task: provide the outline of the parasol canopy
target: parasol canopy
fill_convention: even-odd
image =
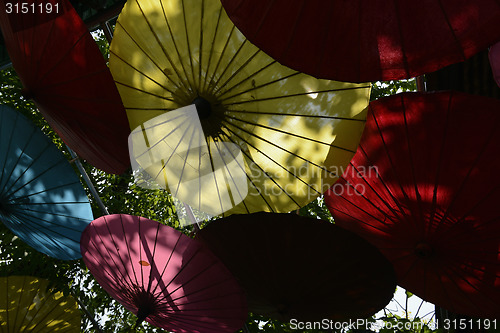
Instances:
[[[13,66],[19,76],[24,87],[22,91],[25,98],[33,99],[38,108],[50,125],[70,148],[92,165],[106,172],[120,174],[124,172],[130,165],[127,147],[127,137],[130,132],[124,108],[110,72],[98,47],[85,25],[71,5],[68,0],[29,0],[18,3],[1,0],[0,5],[0,25]]]
[[[58,292],[48,289],[49,281],[44,279],[28,276],[9,276],[0,278],[0,317],[0,331],[7,333],[32,332],[41,333],[75,333],[80,332],[81,315],[76,302],[72,296],[64,296],[62,292]]]
[[[499,236],[500,230],[498,204],[500,197],[500,179],[497,174],[500,167],[500,134],[498,130],[500,123],[500,100],[454,92],[434,93],[407,93],[384,98],[371,103],[366,128],[356,155],[342,177],[324,196],[336,224],[358,234],[377,246],[394,265],[400,285],[423,299],[453,312],[475,317],[497,317],[500,313],[500,249]]]
[[[294,319],[301,321],[312,321],[328,319],[344,322],[350,319],[367,318],[382,309],[391,299],[396,287],[396,278],[392,266],[375,247],[353,233],[322,220],[307,218],[294,214],[261,213],[234,215],[214,221],[197,233],[197,238],[212,250],[236,277],[247,294],[249,311],[283,321]]]
[[[144,218],[127,215],[116,214],[101,217],[91,223],[82,235],[81,246],[84,261],[92,274],[103,288],[126,308],[138,316],[138,322],[145,320],[153,325],[170,331],[191,333],[196,332],[234,332],[242,327],[247,317],[246,301],[241,289],[231,274],[213,254],[198,242],[172,228]]]
[[[460,62],[485,49],[500,39],[500,3],[495,0],[483,0],[479,1],[459,0],[387,1],[383,0],[367,1],[319,0],[256,0],[222,0],[223,6],[234,23],[250,41],[284,65],[317,77],[353,82],[405,79],[432,72],[451,64]]]
[[[0,106],[0,221],[25,242],[37,250],[56,258],[66,260],[81,258],[79,243],[82,231],[93,219],[91,207],[87,196],[76,174],[64,156],[50,140],[38,128],[19,113],[5,106]]]
[[[244,170],[248,191],[247,196],[231,192],[235,206],[225,214],[264,211],[288,212],[303,206],[324,192],[338,177],[338,170],[347,165],[356,148],[363,129],[365,116],[363,111],[368,104],[370,85],[344,83],[317,79],[282,66],[247,41],[229,20],[219,1],[171,0],[138,1],[130,0],[125,5],[118,19],[110,51],[110,68],[126,108],[131,129],[139,132],[146,122],[164,114],[195,104],[202,128],[207,154],[218,155],[216,145],[238,146],[230,160],[236,159],[240,150],[244,163],[238,167]],[[151,169],[150,176],[162,186],[172,188],[169,178],[166,185],[162,172],[167,169],[177,169],[180,175],[185,162],[177,166],[166,163],[180,160],[166,153],[159,156],[155,154],[145,170]],[[175,122],[163,123],[164,139],[174,147],[181,141],[172,141],[173,131],[187,143],[193,140],[192,131],[183,131],[187,127],[175,126]],[[217,191],[205,191],[201,198],[217,197]],[[214,165],[198,172],[218,172]],[[201,155],[198,147],[194,146],[192,156]],[[143,136],[149,138],[150,133],[145,130]],[[192,163],[205,164],[204,160]]]

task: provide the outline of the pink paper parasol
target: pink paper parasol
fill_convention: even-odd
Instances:
[[[144,218],[118,214],[104,216],[93,221],[84,231],[81,241],[81,249],[84,262],[98,282],[108,293],[126,308],[138,316],[138,323],[144,320],[155,326],[176,332],[212,332],[216,333],[236,331],[243,326],[247,316],[246,301],[241,289],[230,272],[225,267],[211,252],[200,243],[172,228]]]

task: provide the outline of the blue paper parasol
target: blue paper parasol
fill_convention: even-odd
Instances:
[[[82,231],[93,219],[91,208],[85,192],[76,174],[64,156],[50,140],[34,125],[19,113],[5,106],[0,106],[0,221],[25,242],[37,250],[56,258],[66,260],[76,259],[81,257],[79,242]]]

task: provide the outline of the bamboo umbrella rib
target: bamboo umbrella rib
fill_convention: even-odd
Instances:
[[[230,132],[236,137],[245,142],[246,144],[260,152],[264,156],[285,171],[291,175],[298,180],[304,181],[292,173],[286,168],[284,166],[277,162],[267,154],[261,150],[260,150],[250,143],[243,138],[234,131],[232,131],[229,127],[225,126],[223,127]],[[268,174],[262,167],[257,164],[254,164],[258,166],[261,171],[263,171],[266,176],[284,193],[299,207],[300,206],[295,200],[282,186],[277,183],[275,179]],[[313,188],[307,182],[306,185],[317,192],[319,192]],[[234,124],[228,123],[236,127]],[[278,148],[281,148],[286,151],[286,150],[281,147]]]
[[[448,32],[451,33],[454,43],[459,54],[460,53],[461,53],[462,61],[464,61],[468,58],[464,51],[464,50],[460,41],[455,32],[455,28],[453,27],[452,20],[448,15],[446,11],[442,2],[438,1],[439,6],[443,16],[449,28]],[[500,6],[500,2],[496,0],[497,4],[499,4]]]
[[[392,174],[396,176],[397,180],[396,182],[398,185],[400,190],[404,197],[407,202],[411,202],[410,201],[409,197],[404,188],[402,184],[403,184],[397,171],[396,166],[391,155],[387,153],[386,155],[388,160],[390,164]],[[391,151],[388,147],[385,139],[383,135],[383,131],[380,126],[377,116],[376,111],[372,109],[372,116],[374,120],[378,134],[382,143],[385,152],[389,152]],[[391,196],[400,209],[404,214],[405,210],[401,205],[403,204],[395,197],[389,187],[384,183],[383,183],[388,192]],[[412,215],[405,214],[406,219],[405,217],[404,221],[408,221],[412,219]],[[367,155],[366,151],[363,150],[364,154]],[[414,224],[411,225],[414,227]]]
[[[294,72],[290,74],[281,77],[261,84],[260,85],[256,85],[251,88],[234,94],[223,98],[224,95],[233,89],[238,87],[240,85],[271,66],[271,65],[277,63],[274,61],[269,64],[264,66],[249,76],[234,85],[220,94],[220,98],[221,104],[231,99],[252,91],[261,89],[271,85],[279,82],[284,81],[293,77],[300,75],[300,72]]]
[[[219,198],[219,202],[221,211],[224,211],[222,203],[223,203],[220,190],[219,189],[219,182],[217,182],[216,176],[215,172],[212,172],[212,177],[213,177],[216,188],[217,196]],[[212,152],[207,142],[208,149],[209,153],[209,158],[211,165],[212,170],[215,171],[215,167],[213,161]],[[201,182],[199,182],[199,186],[198,191],[199,202],[201,202],[201,197],[202,191],[201,186]],[[223,166],[227,169],[227,165]],[[201,150],[200,149],[200,153],[201,155]],[[200,162],[201,160],[201,156],[200,157]]]
[[[169,54],[160,41],[158,34],[154,30],[146,16],[141,6],[137,0],[135,1],[140,11],[152,34],[156,38],[157,44],[162,50],[167,59],[177,75],[183,87],[188,90],[190,85],[189,80],[187,85],[183,80],[182,76],[169,55]],[[164,10],[164,15],[165,21],[170,32],[171,31],[169,23]],[[176,50],[179,57],[180,58],[179,52],[174,38],[173,37],[174,49]],[[181,66],[184,73],[187,74],[187,73],[181,61]],[[160,3],[163,9],[163,2]],[[164,69],[158,68],[162,71]],[[131,37],[132,41],[134,39]],[[143,51],[142,49],[141,47],[141,51]]]
[[[144,73],[134,66],[126,61],[118,54],[111,49],[110,48],[110,53],[125,64],[139,73],[149,80],[153,82],[162,88],[173,94],[175,93],[169,89],[165,86],[157,82]],[[125,32],[138,48],[144,56],[145,56],[157,67],[159,71],[164,71],[158,64],[141,46],[129,33],[127,29],[118,21],[117,25]],[[180,91],[182,91],[182,88],[185,87],[184,82],[181,81],[182,87],[178,85],[176,81],[169,79],[169,82],[173,84]],[[181,78],[178,73],[176,68],[170,57],[166,55],[169,62],[179,78]],[[122,85],[128,86],[122,83]],[[129,86],[131,88],[135,88],[133,87]]]
[[[38,224],[34,223],[30,225],[30,228],[23,223],[19,223],[17,226],[19,230],[25,230],[26,234],[32,233],[34,229],[35,230],[37,231],[38,235],[42,235],[46,236],[43,243],[49,242],[49,244],[51,244],[60,251],[64,251],[68,250],[64,247],[62,247],[60,243],[55,241],[53,238],[53,234],[60,236],[65,239],[70,240],[76,245],[80,244],[79,243],[79,240],[75,240],[70,238],[66,235],[60,234],[59,232],[51,231],[51,234],[47,233],[45,228],[40,228],[39,229]],[[33,235],[33,238],[37,239],[40,237],[34,237]]]
[[[11,155],[11,149],[14,145],[12,144],[14,137],[13,133],[15,129],[17,124],[17,120],[19,119],[19,115],[16,113],[15,121],[11,128],[11,135],[9,135],[9,141],[4,159],[5,162],[1,178],[3,182],[3,175],[6,174],[5,170],[7,165],[6,164],[8,160],[8,156]],[[21,149],[22,153],[17,156],[17,160],[14,164],[14,166],[19,164],[22,157],[33,137],[36,131],[37,130],[33,127],[31,132],[29,135],[28,139],[25,144]],[[11,179],[15,169],[15,167],[11,167],[9,172],[5,179],[9,180]],[[15,183],[15,181],[9,188],[5,188],[9,182],[7,180],[4,186],[1,190],[5,193],[10,190]],[[35,159],[33,159],[30,165],[34,165]],[[44,149],[45,151],[49,145],[47,144]],[[19,177],[27,171],[25,170]]]
[[[191,52],[191,44],[189,40],[189,32],[188,30],[186,17],[185,6],[184,2],[181,2],[182,9],[183,23],[186,36],[186,42],[188,53],[189,55],[193,54]],[[197,93],[196,77],[194,73],[194,71],[193,60],[191,56],[188,56],[191,70],[192,79],[193,81],[191,86]],[[186,77],[188,77],[188,73],[186,71]]]
[[[472,162],[467,173],[463,180],[461,181],[460,185],[453,194],[452,199],[446,210],[442,220],[443,221],[450,215],[451,209],[454,206],[457,199],[462,193],[467,181],[469,178],[475,166],[478,165],[481,158],[484,154],[487,148],[490,144],[495,133],[493,131],[489,133],[486,143],[479,150],[477,155],[473,163]],[[440,230],[441,225],[437,225],[436,231]],[[464,215],[461,219],[465,219]]]
[[[405,100],[401,96],[401,105],[403,109],[402,116],[403,114],[405,136],[407,147],[408,158],[410,162],[410,168],[409,172],[412,178],[413,182],[413,188],[415,195],[418,207],[417,218],[413,219],[414,214],[410,215],[415,224],[418,224],[418,221],[422,220],[422,203],[421,196],[418,189],[417,178],[415,172],[414,161],[410,139],[410,135],[408,126],[407,113],[407,109],[405,105]],[[409,200],[409,199],[405,193],[405,197]]]
[[[342,150],[353,153],[355,153],[355,150],[350,149],[329,143],[324,142],[310,138],[297,134],[289,132],[272,127],[268,126],[255,122],[253,122],[234,117],[235,116],[227,116],[227,118],[235,120],[239,122],[243,122],[243,123],[258,127],[264,128],[270,130],[302,139],[317,143],[324,145]],[[289,116],[294,116],[290,114]]]
[[[254,188],[259,193],[260,197],[271,211],[274,212],[272,205],[270,205],[263,195],[259,187],[255,182],[253,178],[246,174],[247,179]],[[263,172],[271,181],[275,182],[275,180],[270,177],[267,173],[260,165],[256,163],[250,155],[243,150],[242,149],[242,154],[250,161],[259,168],[259,170]],[[237,143],[234,140],[231,136],[227,136],[227,139],[231,142],[235,144]],[[245,207],[248,213],[250,213],[250,212],[246,205],[245,206]],[[244,141],[244,139],[237,135],[236,135],[238,138]],[[230,132],[230,131],[227,127],[226,129]]]
[[[208,79],[208,73],[210,73],[210,67],[212,63],[212,55],[215,54],[214,49],[215,41],[219,31],[220,20],[222,15],[222,9],[221,7],[218,13],[217,20],[217,21],[215,25],[215,30],[213,35],[213,39],[211,42],[210,50],[207,65],[207,70],[206,68],[207,75],[205,75],[205,80],[203,81],[203,85],[201,86],[201,90],[205,90],[207,82],[211,82]],[[200,67],[199,66],[201,72],[201,65]],[[200,59],[200,64],[202,63]],[[200,49],[201,51],[201,46]]]
[[[398,210],[395,210],[387,201],[383,199],[379,193],[373,187],[369,181],[365,180],[365,177],[355,168],[358,173],[358,177],[361,177],[370,188],[384,205],[393,213],[394,217],[396,217],[399,215],[398,212],[404,216],[406,221],[409,217],[409,215],[401,202],[398,200],[389,186],[382,176],[377,172],[376,178],[380,180],[380,182],[383,186],[386,191],[390,196],[393,202],[397,206]],[[361,145],[359,148],[360,150],[371,165],[376,165],[368,159],[368,155],[364,148]],[[381,212],[383,217],[385,215],[378,205],[371,202],[369,203]],[[365,196],[362,197],[369,201]],[[352,167],[353,165],[351,162],[350,164]]]
[[[257,55],[261,53],[261,49],[257,49],[244,63],[237,67],[232,75],[214,91],[214,94],[217,94],[221,90],[242,71],[254,60]],[[276,62],[272,60],[270,64],[265,66],[250,76],[245,78],[243,81],[246,81],[256,74],[269,66],[271,64]],[[224,71],[219,77],[219,78],[214,85],[217,86],[220,80],[223,76],[225,73]],[[236,54],[234,55],[232,60],[235,59],[240,51],[244,44],[242,44],[240,48]],[[229,67],[229,63],[226,69],[226,71]],[[225,93],[228,91],[226,90],[223,92]]]
[[[250,100],[245,100],[233,102],[225,102],[224,105],[227,106],[239,105],[257,102],[274,100],[288,98],[292,98],[301,96],[305,96],[313,94],[320,94],[332,92],[345,91],[361,89],[358,87],[350,87],[348,88],[331,89],[323,90],[315,90],[315,91],[299,93],[283,95],[263,98],[258,98]],[[355,119],[349,118],[351,121]],[[221,100],[223,101],[227,100],[227,97],[225,100]],[[359,121],[361,120],[356,120]]]
[[[320,118],[336,120],[343,120],[361,122],[366,122],[364,119],[350,118],[334,116],[324,115],[315,115],[311,114],[311,115],[296,113],[287,113],[269,112],[265,112],[246,110],[242,110],[228,109],[227,112],[230,113],[252,114],[267,115],[277,116],[290,117],[295,117],[316,118]],[[306,94],[312,94],[308,93]]]
[[[430,220],[434,220],[434,218],[437,212],[437,196],[439,185],[439,179],[444,161],[445,144],[447,140],[449,133],[449,120],[451,107],[451,103],[452,97],[451,99],[451,95],[448,101],[448,106],[446,115],[445,120],[446,118],[446,124],[443,131],[443,139],[441,143],[440,153],[439,155],[439,159],[436,166],[436,176],[434,186],[432,203],[431,208]],[[427,233],[430,231],[428,226],[425,231]]]
[[[77,229],[71,228],[65,225],[60,225],[49,220],[40,218],[36,218],[36,220],[30,220],[34,217],[32,215],[19,211],[14,214],[18,217],[22,217],[26,218],[28,222],[33,222],[32,226],[38,225],[37,221],[40,221],[62,228],[69,230],[78,231],[81,229]],[[45,213],[52,216],[71,218],[75,220],[86,221],[85,219],[80,218],[76,218],[70,215],[59,214],[42,211],[38,211],[41,213]],[[25,209],[26,211],[39,212],[33,210]],[[61,234],[57,233],[61,236],[66,236]],[[50,231],[54,233],[53,229]],[[75,241],[78,243],[78,240]],[[21,225],[23,224],[22,222]]]
[[[257,75],[268,69],[273,65],[277,64],[276,60],[271,59],[267,65],[263,65],[262,67],[255,71],[251,74],[247,75],[241,80],[223,91],[219,91],[223,88],[229,83],[229,80],[227,81],[220,87],[215,90],[214,93],[219,95],[220,98],[234,89],[242,86],[246,82],[247,82]],[[281,80],[298,75],[295,73],[282,77]],[[227,98],[227,99],[238,96],[244,93],[243,91],[242,93],[238,93]],[[263,86],[265,86],[268,84],[264,84],[259,86],[259,88],[255,87],[255,89],[259,89]],[[255,53],[254,57],[258,53]],[[248,90],[244,92],[250,92]]]
[[[129,286],[133,286],[134,282],[131,276],[125,274],[120,270],[118,269],[114,271],[109,271],[108,274],[112,282],[115,277],[114,272],[118,272],[122,279],[121,281],[129,281]],[[118,256],[120,263],[116,262],[114,257],[107,246],[105,246],[106,251],[113,264],[116,268],[119,267],[126,267],[124,262],[122,256]],[[102,258],[105,263],[107,260],[101,252],[102,251],[98,251],[98,245],[95,241],[93,237],[90,237],[89,240],[92,244],[94,248],[96,253]],[[103,238],[105,235],[100,234],[97,228],[91,223],[91,227],[102,244],[106,244]],[[111,237],[111,241],[115,249],[118,253],[118,246],[117,246],[109,228],[107,221],[104,216],[105,223],[108,233]],[[89,251],[93,257],[97,259],[93,253],[95,251]],[[104,266],[100,268],[107,271],[108,267]],[[91,249],[89,246],[89,250]]]
[[[121,57],[115,53],[111,50],[109,51],[124,64],[131,68],[140,74],[146,79],[154,83],[174,96],[181,98],[183,97],[179,95],[174,91],[170,89],[166,86],[158,82],[145,73],[140,70],[127,62]],[[164,99],[174,102],[174,100],[170,98],[152,93],[152,92],[140,89],[140,88],[121,82],[115,79],[116,83],[123,86],[140,92],[146,94]],[[174,80],[170,80],[173,84],[177,86]],[[156,62],[155,65],[159,68]],[[179,91],[183,91],[180,88]],[[127,109],[131,109],[128,106]]]
[[[253,134],[254,138],[256,138],[271,145],[284,151],[291,155],[308,163],[328,173],[333,176],[338,177],[339,175],[329,170],[325,167],[312,162],[303,157],[298,155],[271,141],[266,139],[259,135]],[[243,139],[242,140],[247,144],[258,151],[272,161],[297,179],[304,183],[305,185],[319,193],[319,192],[312,187],[312,186],[295,175],[284,166],[280,164],[273,159],[265,153],[257,148],[249,142]],[[251,134],[250,132],[239,126],[238,126],[231,122],[228,122],[224,120],[224,122],[233,126],[241,131],[246,133]],[[236,135],[236,132],[232,131],[233,134]],[[227,126],[226,129],[230,130]]]

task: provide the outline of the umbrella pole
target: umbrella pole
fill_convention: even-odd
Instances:
[[[100,333],[104,333],[101,329],[99,325],[96,321],[95,319],[90,313],[86,307],[77,296],[73,293],[73,297],[74,297],[81,309],[87,317],[92,323],[96,332]]]
[[[103,215],[109,215],[109,213],[107,209],[98,194],[91,180],[83,167],[79,158],[73,150],[67,146],[66,146],[72,158],[72,161],[74,161],[80,173],[84,179],[92,195],[96,201]]]
[[[198,222],[195,217],[191,207],[187,204],[183,202],[183,205],[186,210],[186,214],[187,214],[192,224],[194,225],[195,231],[196,232],[200,230],[200,226]]]

